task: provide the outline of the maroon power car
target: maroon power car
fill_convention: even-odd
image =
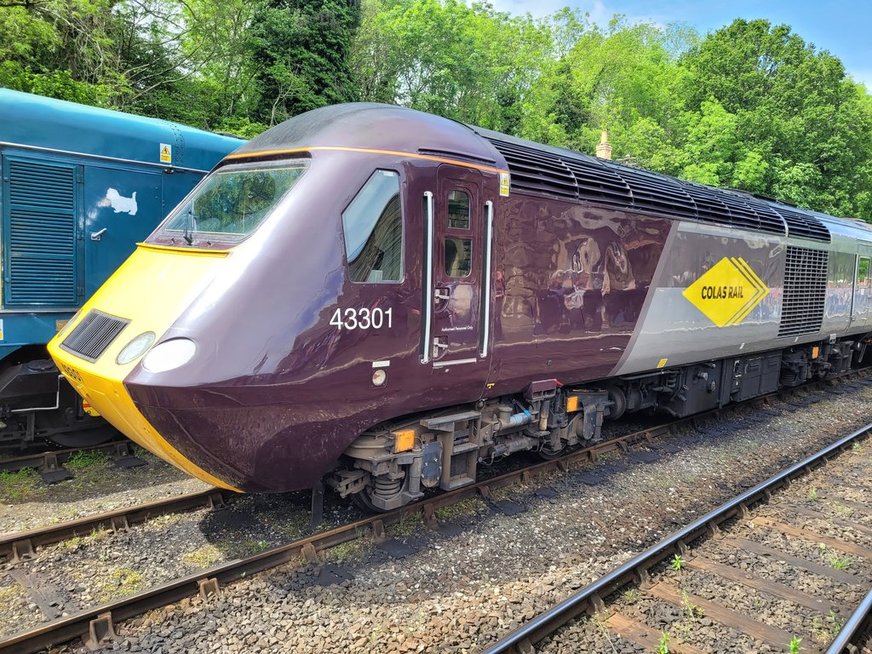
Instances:
[[[322,482],[374,509],[386,510],[417,499],[426,487],[454,488],[474,481],[478,465],[525,449],[549,457],[601,436],[601,422],[641,409],[683,416],[846,370],[861,363],[872,324],[869,271],[872,231],[860,221],[838,219],[742,193],[705,186],[518,139],[412,110],[376,104],[347,104],[310,111],[267,131],[232,154],[176,209],[52,345],[52,353],[75,386],[121,430],[192,473],[244,491],[265,492],[310,488]],[[146,289],[135,308],[122,302],[121,283]]]

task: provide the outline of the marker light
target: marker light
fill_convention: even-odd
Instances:
[[[134,338],[121,350],[116,359],[117,365],[124,365],[128,364],[144,354],[153,343],[156,337],[155,333],[148,331],[140,334]]]
[[[148,371],[154,373],[165,372],[179,367],[189,362],[196,352],[196,345],[192,340],[185,338],[177,338],[162,342],[150,350],[143,359],[142,366]]]

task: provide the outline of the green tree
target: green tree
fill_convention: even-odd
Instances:
[[[260,94],[260,98],[253,109],[253,117],[261,122],[271,125],[302,112],[329,104],[356,100],[358,95],[351,79],[348,58],[352,35],[359,19],[359,8],[345,0],[262,0],[254,9],[250,31],[250,43]]]
[[[506,131],[518,131],[522,118],[522,104],[539,74],[542,62],[547,62],[551,45],[550,34],[546,28],[529,17],[517,18],[496,11],[488,4],[476,2],[469,6],[458,0],[368,0],[364,4],[362,24],[353,48],[352,63],[356,83],[364,100],[396,103],[463,121]]]
[[[683,151],[693,162],[685,172],[696,177],[700,162],[716,171],[717,182],[775,196],[795,204],[841,215],[862,214],[869,211],[869,162],[872,155],[872,115],[866,92],[847,77],[842,63],[826,51],[818,51],[784,25],[773,26],[765,20],[739,20],[709,35],[683,57],[686,110],[702,118],[689,120]],[[731,147],[708,150],[699,133],[714,116],[712,110],[717,105],[721,122],[731,117],[721,128],[730,133]]]

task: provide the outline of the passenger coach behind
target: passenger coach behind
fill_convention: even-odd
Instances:
[[[243,491],[284,491],[311,487],[322,480],[373,509],[389,509],[420,497],[425,487],[453,488],[474,481],[478,464],[524,449],[549,457],[600,435],[601,421],[641,409],[686,415],[849,369],[862,360],[871,326],[869,277],[872,231],[860,222],[840,220],[735,192],[719,190],[520,140],[403,108],[364,103],[321,108],[287,121],[253,140],[224,160],[138,249],[51,344],[52,355],[81,394],[113,424],[145,447],[207,482]]]

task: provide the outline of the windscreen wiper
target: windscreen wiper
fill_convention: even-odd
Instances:
[[[188,245],[192,245],[193,241],[193,237],[194,221],[192,208],[189,208],[186,215],[185,225],[184,232],[184,238]]]

